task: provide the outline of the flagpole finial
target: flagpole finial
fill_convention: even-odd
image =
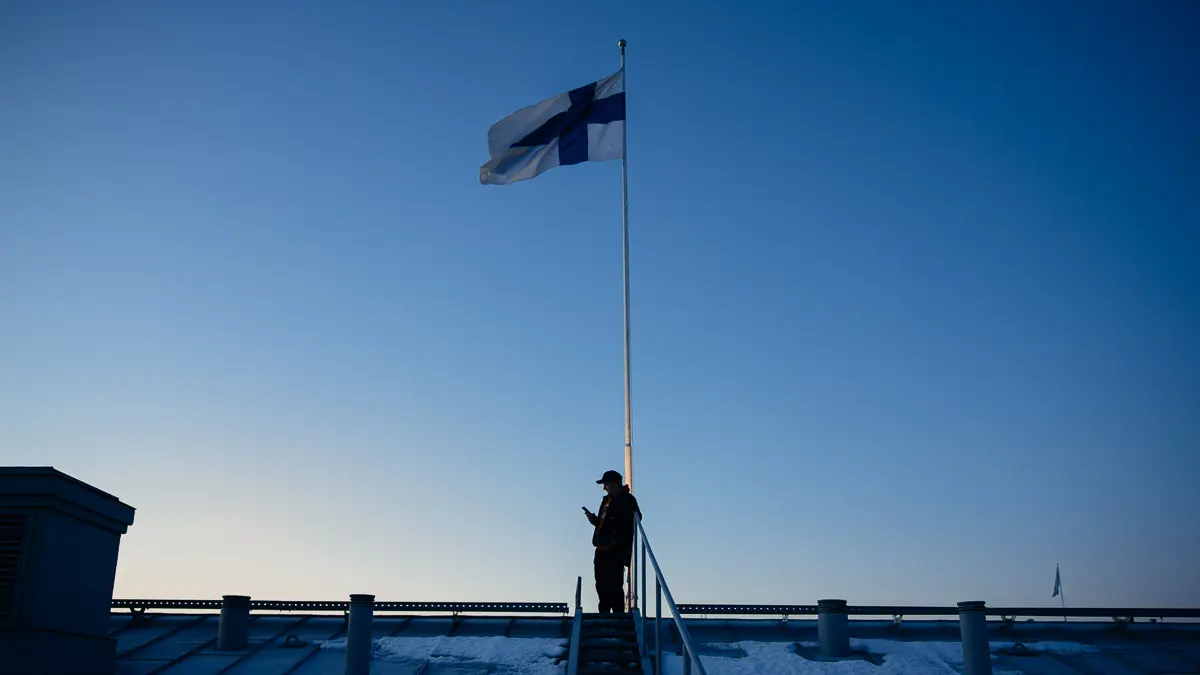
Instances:
[[[622,53],[625,51],[626,45],[627,44],[625,39],[620,39],[618,42],[618,46]]]

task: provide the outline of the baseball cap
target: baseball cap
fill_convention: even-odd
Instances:
[[[623,480],[621,474],[613,470],[609,470],[604,473],[601,479],[596,481],[597,484],[619,483]]]

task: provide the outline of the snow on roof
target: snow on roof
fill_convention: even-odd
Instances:
[[[712,675],[734,675],[767,673],[783,675],[957,675],[963,671],[963,655],[960,642],[911,642],[887,640],[851,640],[852,651],[870,654],[878,658],[870,660],[859,657],[834,661],[810,660],[798,654],[797,643],[752,641],[724,644],[709,644],[706,649],[725,653],[708,654],[702,657],[706,670]],[[1030,653],[1059,656],[1102,653],[1096,646],[1069,642],[1033,643]],[[665,658],[663,675],[675,675],[684,673],[680,656],[672,654]],[[994,654],[1010,653],[1015,643],[995,642],[990,644]],[[800,649],[816,651],[818,647],[816,642],[798,643]]]
[[[248,649],[230,652],[215,650],[217,614],[149,614],[137,621],[127,613],[113,613],[111,635],[117,642],[116,675],[195,675],[225,672],[235,675],[342,675],[345,666],[344,619],[335,615],[252,614]],[[955,621],[913,621],[898,629],[881,622],[853,622],[860,635],[891,635],[887,638],[852,639],[852,648],[871,657],[828,662],[807,658],[816,654],[816,621],[752,620],[688,620],[709,675],[775,674],[784,675],[959,675],[963,668]],[[436,616],[377,615],[372,625],[375,642],[374,675],[565,675],[570,620],[562,617]],[[1037,622],[1018,626],[1004,637],[993,636],[991,647],[996,675],[1062,673],[1146,675],[1200,671],[1200,626],[1193,624],[1148,624],[1119,628],[1111,623],[1071,624]],[[677,655],[664,653],[664,675],[683,672]],[[664,652],[674,649],[666,621],[662,622]]]
[[[442,637],[382,637],[375,643],[374,660],[386,662],[410,663],[419,666],[426,662],[431,666],[451,666],[474,665],[522,675],[561,675],[565,670],[567,640],[551,638],[471,637]],[[344,653],[346,640],[342,639],[322,642],[319,646],[322,650],[332,650]]]

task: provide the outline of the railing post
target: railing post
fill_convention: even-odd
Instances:
[[[631,614],[636,608],[637,602],[637,582],[636,567],[639,537],[635,527],[631,549],[631,556],[626,573],[626,578],[629,587],[628,598],[628,610]]]
[[[217,650],[241,650],[247,647],[251,597],[239,595],[224,595],[219,619],[217,643]]]
[[[824,599],[818,601],[818,636],[820,647],[820,655],[833,658],[848,656],[850,651],[848,628],[847,600],[835,599]]]
[[[346,644],[345,675],[368,675],[371,669],[373,614],[374,595],[366,594],[351,594]]]
[[[964,675],[992,675],[990,648],[987,633],[985,601],[966,601],[958,603],[961,638],[964,661]]]
[[[655,665],[656,673],[663,673],[662,658],[661,633],[661,604],[662,596],[661,583],[656,573],[656,584],[655,617],[654,625],[655,633]]]
[[[636,580],[635,567],[637,548],[638,534],[637,529],[635,524],[633,535],[631,558],[628,569],[622,569],[623,577],[627,584],[626,594],[625,598],[626,602],[626,611],[631,613],[635,607],[636,597]]]
[[[641,578],[639,598],[639,603],[648,596],[647,583],[645,538],[643,536],[642,540],[640,570]],[[645,631],[645,623],[647,606],[640,606],[640,620],[642,624],[642,628],[641,633],[643,637],[643,643],[640,647],[640,655],[645,657],[647,650]]]
[[[578,610],[582,608],[582,578],[580,575],[577,579],[577,584],[575,592],[575,609]]]
[[[642,540],[641,555],[641,565],[640,569],[641,575],[641,581],[639,602],[647,597],[647,582],[646,559],[646,553],[645,540],[643,536]],[[645,607],[641,607],[642,611],[643,623],[645,616]]]
[[[644,539],[635,524],[634,533],[634,541],[635,545],[633,549],[630,564],[630,584],[633,589],[633,596],[631,606],[636,608],[641,609],[641,599],[644,592],[644,588],[639,588],[638,583],[638,544],[644,551]]]

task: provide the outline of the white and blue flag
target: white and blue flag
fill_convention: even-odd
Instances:
[[[590,161],[607,161],[624,157],[625,95],[623,69],[611,76],[516,111],[491,127],[488,134],[488,148],[491,159],[480,168],[481,184],[503,185],[533,178],[550,169]]]

